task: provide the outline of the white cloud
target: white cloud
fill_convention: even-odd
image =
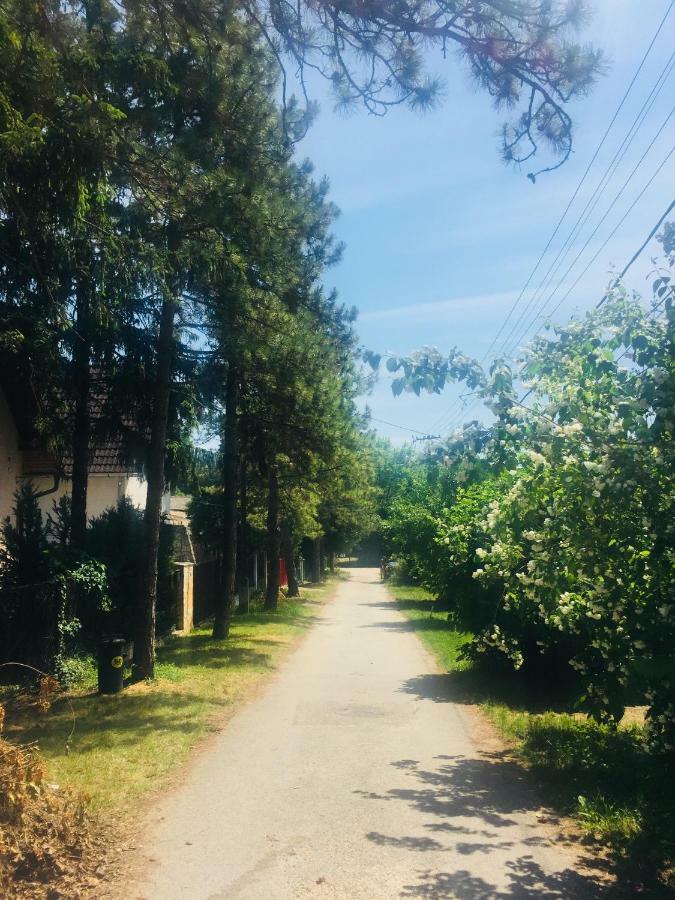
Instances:
[[[511,290],[505,292],[459,297],[440,301],[412,304],[390,308],[368,310],[360,314],[358,322],[383,321],[391,322],[410,320],[418,323],[426,321],[434,321],[440,315],[452,315],[465,312],[475,313],[487,309],[498,309],[506,306],[514,301],[518,295],[518,291]]]

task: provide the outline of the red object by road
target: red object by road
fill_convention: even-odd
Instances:
[[[279,587],[288,587],[288,582],[285,558],[281,557],[279,559]]]

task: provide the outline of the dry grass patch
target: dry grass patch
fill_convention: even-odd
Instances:
[[[0,893],[3,898],[75,897],[79,896],[81,888],[98,884],[97,856],[94,852],[95,833],[91,828],[86,809],[86,797],[71,789],[60,789],[46,781],[45,767],[32,748],[15,746],[0,737]],[[58,892],[49,886],[58,881],[62,889]],[[4,711],[0,705],[0,733]]]

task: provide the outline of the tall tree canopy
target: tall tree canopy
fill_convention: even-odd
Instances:
[[[341,106],[361,102],[376,115],[401,102],[422,109],[441,97],[442,83],[427,71],[432,49],[457,51],[497,104],[517,111],[503,131],[504,158],[524,163],[547,142],[562,163],[572,150],[572,123],[566,104],[589,88],[600,66],[600,54],[570,39],[585,17],[585,4],[530,0],[435,2],[301,2],[238,0],[7,0],[0,10],[0,302],[3,341],[29,369],[38,360],[53,373],[41,389],[39,431],[72,462],[72,505],[69,538],[74,550],[86,552],[88,463],[92,435],[98,429],[124,431],[129,453],[142,461],[148,484],[136,633],[136,658],[139,674],[152,675],[162,494],[202,411],[221,424],[223,513],[221,602],[213,631],[224,638],[235,591],[238,535],[245,535],[246,479],[254,475],[265,482],[269,552],[276,557],[281,527],[288,550],[301,521],[337,549],[369,521],[370,471],[353,402],[357,384],[350,313],[320,289],[322,272],[340,256],[329,231],[335,212],[326,198],[327,186],[294,158],[296,143],[306,129],[313,109],[290,98],[287,67],[293,68],[308,101],[305,75],[313,70],[331,81]],[[298,476],[305,479],[303,492],[286,488]],[[277,603],[271,583],[268,603]]]

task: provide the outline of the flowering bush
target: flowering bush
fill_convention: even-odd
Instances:
[[[587,687],[581,705],[600,721],[617,722],[623,711],[627,683],[639,660],[644,671],[656,670],[675,645],[675,606],[673,591],[675,490],[673,484],[673,432],[675,424],[675,370],[672,339],[673,309],[668,302],[666,317],[651,318],[637,302],[619,291],[598,310],[554,333],[555,339],[538,338],[527,354],[523,374],[532,383],[532,410],[513,404],[494,429],[494,441],[511,455],[513,486],[493,506],[485,523],[490,537],[476,553],[482,564],[473,574],[478,580],[503,584],[503,602],[495,621],[498,637],[517,664],[523,660],[519,634],[528,623],[540,627],[540,650],[545,651],[564,637],[572,638],[569,664],[581,674]],[[659,711],[648,718],[650,741],[662,750],[675,750],[672,700],[660,699],[671,690],[663,683],[653,683],[650,696]],[[496,644],[494,626],[478,636],[479,644]]]
[[[482,629],[492,618],[498,594],[493,585],[477,583],[473,577],[476,567],[475,562],[484,552],[480,546],[488,541],[492,509],[498,505],[498,498],[505,493],[508,486],[508,478],[504,472],[501,477],[489,477],[468,486],[459,488],[454,501],[436,520],[435,544],[444,550],[446,558],[443,569],[444,589],[447,595],[452,598],[451,610],[458,626],[474,630]]]
[[[600,722],[617,723],[623,712],[629,684],[637,681],[649,706],[646,738],[652,750],[675,754],[675,471],[675,316],[671,278],[665,273],[656,278],[651,310],[616,284],[601,305],[585,316],[536,338],[527,350],[517,381],[505,361],[497,361],[486,375],[454,352],[443,366],[431,351],[387,366],[415,389],[440,390],[447,380],[466,379],[496,416],[489,430],[473,424],[450,440],[444,450],[455,480],[452,493],[428,506],[409,500],[408,529],[399,529],[398,542],[403,555],[413,545],[415,562],[426,586],[454,598],[466,621],[467,610],[459,601],[469,575],[485,592],[471,596],[475,613],[479,597],[492,599],[472,621],[480,624],[471,654],[499,651],[526,671],[535,657],[559,660],[586,685],[579,704]],[[461,469],[473,473],[472,485],[459,487]]]

